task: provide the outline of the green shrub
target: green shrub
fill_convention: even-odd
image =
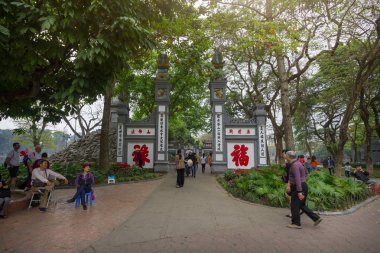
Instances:
[[[228,171],[223,178],[219,178],[218,181],[224,188],[234,196],[244,199],[251,202],[264,204],[277,207],[285,207],[289,205],[285,194],[285,185],[280,178],[284,174],[284,170],[279,166],[272,166],[265,168],[260,168],[259,170],[239,171]],[[320,211],[333,210],[341,210],[349,208],[373,195],[368,189],[366,184],[350,179],[331,176],[325,171],[311,173],[308,177],[308,204],[310,208]]]

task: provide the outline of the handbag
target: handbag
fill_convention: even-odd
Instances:
[[[281,180],[285,183],[287,183],[289,179],[288,180],[288,176],[284,175],[281,177]]]

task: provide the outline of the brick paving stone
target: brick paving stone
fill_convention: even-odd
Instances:
[[[175,173],[170,173],[161,180],[96,188],[96,198],[94,206],[85,211],[64,203],[64,200],[70,197],[74,190],[57,190],[59,202],[56,207],[43,214],[34,209],[18,213],[6,220],[0,222],[0,252],[112,252],[136,252],[140,253],[149,252],[197,252],[214,253],[233,252],[323,252],[329,253],[344,252],[380,252],[380,243],[378,236],[380,229],[380,199],[376,200],[352,214],[340,216],[324,216],[321,224],[316,228],[308,217],[302,216],[302,230],[293,230],[285,227],[291,220],[284,216],[289,213],[288,209],[270,207],[243,202],[229,196],[218,184],[214,176],[198,174],[197,178],[186,178],[184,188],[175,189]],[[33,238],[29,235],[38,233],[44,231],[44,236]],[[22,229],[26,226],[26,232]]]
[[[68,204],[64,202],[75,194],[75,189],[55,190],[58,201],[57,206],[50,207],[46,213],[40,213],[37,208],[21,211],[13,214],[6,219],[0,221],[0,253],[17,252],[26,252],[30,253],[37,252],[79,252],[80,250],[89,246],[95,241],[110,233],[114,229],[121,223],[128,219],[152,192],[162,183],[162,179],[147,182],[131,184],[124,184],[101,187],[95,187],[95,200],[92,207],[85,211],[80,207],[75,209],[73,204]]]

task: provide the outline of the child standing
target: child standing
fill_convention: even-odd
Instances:
[[[316,171],[318,167],[316,166],[318,166],[318,162],[315,156],[312,156],[311,159],[311,167],[312,171]]]
[[[351,166],[349,162],[346,162],[345,167],[345,175],[346,177],[350,177]]]
[[[312,158],[308,157],[306,162],[305,163],[305,169],[307,170],[308,174],[311,172],[311,159]]]

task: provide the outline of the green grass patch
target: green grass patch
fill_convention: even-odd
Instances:
[[[284,173],[284,169],[282,169],[278,166],[265,167],[258,170],[240,171],[227,171],[223,177],[218,178],[218,182],[230,193],[234,196],[252,202],[277,207],[288,207],[289,205],[286,197],[285,188],[286,184],[282,182],[281,177]],[[327,172],[321,171],[310,174],[307,181],[309,189],[307,203],[310,208],[317,211],[328,211],[345,210],[373,195],[368,189],[367,185],[358,181],[355,181],[351,178],[347,179],[330,176]]]
[[[143,168],[141,169],[136,166],[130,166],[127,164],[114,164],[108,172],[102,169],[96,164],[91,164],[91,172],[93,173],[95,180],[95,184],[107,183],[107,179],[109,175],[115,175],[116,179],[116,182],[129,182],[145,180],[152,179],[160,177],[161,174],[155,172],[151,169],[147,169]],[[76,177],[82,170],[82,165],[78,163],[72,163],[70,164],[53,164],[51,169],[65,176],[69,180],[69,185],[74,186]],[[17,178],[17,186],[20,186],[26,179],[28,175],[26,169],[24,165],[20,165],[19,174]],[[7,182],[9,174],[8,171],[4,166],[0,166],[0,172],[2,176],[2,180]]]

